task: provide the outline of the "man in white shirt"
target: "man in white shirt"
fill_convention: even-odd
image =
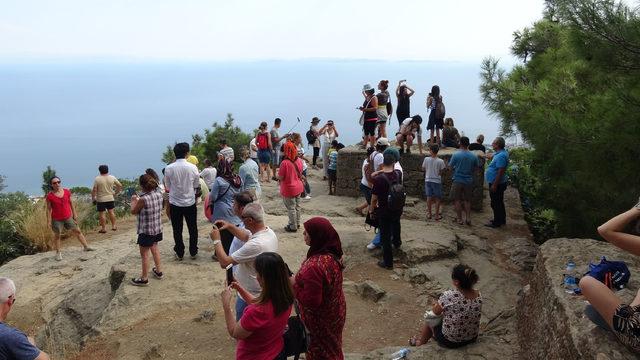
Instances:
[[[263,207],[259,204],[254,202],[246,205],[243,210],[241,217],[246,230],[250,231],[250,235],[243,230],[225,221],[216,221],[215,225],[220,227],[220,230],[228,230],[241,240],[246,237],[246,243],[240,248],[229,256],[225,252],[220,239],[220,233],[218,229],[214,227],[209,235],[214,242],[215,252],[221,267],[225,268],[230,264],[238,264],[237,269],[234,274],[235,281],[237,281],[243,289],[253,296],[258,296],[262,290],[257,280],[257,274],[254,265],[255,260],[257,256],[265,252],[277,252],[278,248],[278,242],[276,234],[268,227],[264,223],[264,212]],[[238,320],[241,316],[247,306],[246,302],[240,295],[236,302],[236,316]]]
[[[165,168],[165,182],[166,190],[169,194],[170,217],[173,230],[173,235],[175,243],[174,250],[176,259],[180,261],[183,259],[185,248],[182,235],[183,225],[183,218],[186,221],[189,233],[189,252],[192,259],[196,258],[198,252],[198,248],[197,244],[198,240],[197,219],[196,198],[200,196],[201,192],[198,168],[185,160],[189,153],[190,149],[188,143],[179,143],[174,146],[174,153],[177,160]]]
[[[200,178],[201,176],[210,191],[211,187],[212,189],[212,185],[215,180],[217,175],[217,171],[215,167],[214,167],[209,159],[205,159],[204,161],[205,167],[200,173]]]

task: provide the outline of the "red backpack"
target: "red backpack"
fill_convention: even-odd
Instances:
[[[257,136],[257,138],[256,145],[259,150],[265,150],[269,149],[268,142],[268,138],[269,134],[267,133],[259,133]]]

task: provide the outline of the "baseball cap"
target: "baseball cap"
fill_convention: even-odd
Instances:
[[[378,138],[376,145],[383,146],[389,146],[389,142],[387,138],[383,137]]]

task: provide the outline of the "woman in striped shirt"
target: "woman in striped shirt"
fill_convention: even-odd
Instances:
[[[161,217],[163,205],[163,196],[158,185],[158,180],[149,174],[145,174],[139,177],[139,184],[144,192],[139,196],[133,195],[131,201],[131,213],[138,216],[138,223],[137,230],[138,236],[137,243],[139,247],[142,260],[142,273],[140,277],[131,279],[132,285],[139,286],[146,286],[148,282],[149,253],[152,254],[155,267],[152,268],[152,273],[156,278],[160,279],[164,276],[161,270],[160,257],[158,246],[158,242],[162,240],[162,222]]]

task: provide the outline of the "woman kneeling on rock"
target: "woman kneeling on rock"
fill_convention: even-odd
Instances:
[[[132,284],[138,286],[146,286],[148,282],[149,252],[152,254],[155,266],[152,270],[153,275],[160,280],[163,276],[160,261],[160,255],[158,247],[158,242],[162,240],[162,221],[163,195],[159,188],[158,181],[151,175],[145,174],[139,177],[139,184],[144,192],[139,196],[133,195],[131,201],[131,213],[138,216],[138,222],[137,231],[138,235],[137,244],[139,245],[142,262],[142,273],[140,277],[131,279]]]
[[[476,271],[467,265],[459,264],[454,267],[451,275],[455,289],[445,291],[433,306],[431,311],[425,312],[425,322],[422,327],[420,335],[415,336],[409,341],[411,346],[419,346],[425,344],[431,337],[435,338],[439,345],[448,348],[458,348],[476,341],[479,332],[482,304],[483,300],[479,291],[473,288],[479,279]]]
[[[621,342],[636,352],[640,352],[640,289],[631,304],[624,304],[605,284],[590,276],[584,276],[580,281],[579,286],[585,298],[591,305],[585,311],[586,315],[599,326],[612,331]],[[640,255],[640,236],[624,233],[626,227],[640,218],[640,200],[633,208],[611,219],[598,228],[598,232],[605,240],[618,247],[635,255]]]

